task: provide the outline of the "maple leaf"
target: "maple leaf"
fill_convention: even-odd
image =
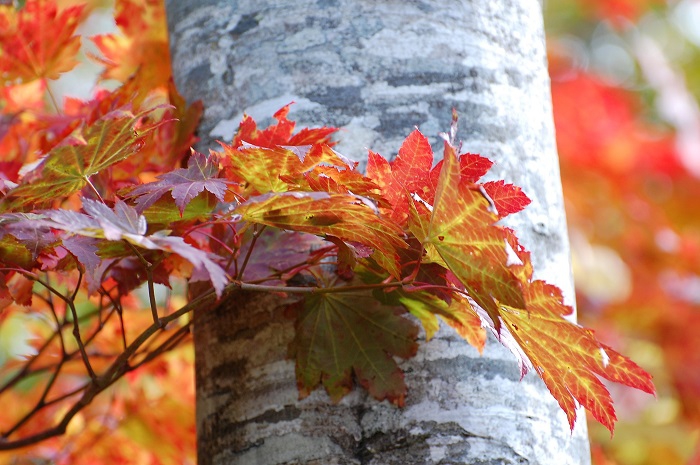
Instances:
[[[433,152],[427,138],[416,129],[405,139],[395,159],[390,163],[378,154],[370,151],[367,168],[367,176],[375,182],[381,189],[382,194],[392,206],[388,212],[390,218],[400,224],[404,224],[408,216],[408,199],[407,194],[416,194],[424,197],[433,161]]]
[[[10,294],[15,303],[22,306],[31,306],[32,302],[34,281],[19,273],[15,273],[7,282],[7,286]]]
[[[163,1],[117,0],[115,4],[115,21],[120,30],[120,34],[99,35],[91,38],[103,56],[88,55],[105,67],[100,76],[101,80],[113,79],[123,82],[138,73],[138,80],[141,87],[149,89],[167,86],[172,74],[165,15],[165,6]]]
[[[460,176],[461,182],[469,184],[475,184],[486,174],[493,165],[492,161],[477,154],[467,153],[459,155]],[[428,204],[433,205],[438,183],[444,162],[442,158],[432,169],[429,174],[428,180],[423,192],[419,197]]]
[[[403,405],[406,391],[403,375],[392,356],[408,358],[415,354],[417,347],[416,343],[417,329],[411,322],[397,313],[397,309],[381,305],[369,292],[354,292],[314,294],[305,299],[303,310],[296,320],[296,332],[294,341],[290,344],[290,354],[296,361],[297,382],[301,396],[305,397],[322,382],[331,399],[337,402],[353,388],[352,374],[377,400],[387,399],[396,405]]]
[[[234,148],[240,148],[244,142],[254,146],[260,147],[273,148],[277,146],[301,146],[319,144],[330,145],[330,137],[338,128],[327,127],[310,129],[308,128],[303,129],[297,135],[292,135],[296,124],[286,118],[293,102],[281,108],[273,116],[278,122],[263,130],[258,129],[255,120],[248,115],[245,115],[239,126],[238,130],[231,145]]]
[[[233,144],[234,147],[240,147],[245,142],[252,145],[271,148],[276,146],[285,145],[290,139],[296,123],[287,119],[290,103],[276,112],[273,116],[278,122],[263,130],[259,130],[254,119],[248,115],[245,115],[239,126],[237,133],[234,137]]]
[[[345,279],[349,280],[353,278],[355,266],[360,258],[368,258],[371,254],[372,250],[358,243],[349,243],[332,236],[327,236],[325,239],[336,246],[337,274]]]
[[[11,295],[7,286],[7,278],[6,273],[0,272],[0,327],[8,316],[9,313],[4,310],[13,303],[13,299]]]
[[[426,339],[430,340],[439,327],[438,316],[455,330],[462,337],[480,352],[482,352],[486,341],[486,332],[482,326],[481,319],[468,300],[457,295],[453,295],[450,304],[432,294],[425,292],[412,292],[396,291],[399,295],[398,301],[413,315],[420,320],[426,333]]]
[[[158,250],[174,253],[187,260],[197,269],[204,273],[212,283],[219,298],[228,279],[223,269],[209,257],[207,253],[185,242],[182,237],[174,236],[169,236],[164,232],[159,232],[146,236],[147,227],[146,218],[124,202],[118,200],[113,210],[102,203],[83,198],[83,207],[85,214],[67,210],[50,210],[42,212],[46,219],[42,220],[36,220],[38,224],[47,226],[83,236],[106,239],[110,241],[119,241],[124,240],[136,246],[151,250]],[[73,247],[74,252],[79,259],[85,260],[84,264],[86,268],[92,265],[89,258]],[[89,253],[89,249],[84,252]]]
[[[593,332],[570,322],[563,317],[573,314],[573,309],[563,303],[561,290],[540,280],[532,281],[532,266],[529,253],[519,243],[512,230],[504,228],[507,240],[518,263],[510,265],[513,274],[521,280],[525,306],[515,307],[501,304],[498,317],[502,324],[497,324],[485,310],[467,298],[466,302],[503,345],[516,356],[523,377],[531,368],[536,371],[566,414],[572,429],[576,418],[576,409],[579,404],[591,412],[594,417],[612,432],[615,416],[612,400],[609,393],[597,377],[598,376],[652,393],[654,392],[651,376],[631,361],[595,339]]]
[[[451,145],[445,142],[445,154],[435,195],[434,206],[411,200],[409,227],[414,234],[428,249],[429,256],[433,249],[442,261],[456,276],[474,301],[486,311],[498,329],[500,324],[499,315],[499,304],[509,305],[515,308],[525,308],[520,279],[508,268],[508,246],[504,230],[494,224],[498,219],[488,199],[473,185],[463,180],[460,173],[460,163]]]
[[[6,114],[19,113],[29,110],[37,113],[44,111],[46,103],[44,99],[47,84],[45,80],[35,80],[30,82],[14,85],[10,85],[0,88],[0,98],[3,102],[2,112]],[[0,139],[5,136],[5,132],[0,128]]]
[[[389,205],[380,193],[379,187],[371,180],[354,169],[342,169],[332,166],[319,165],[314,167],[313,171],[303,173],[303,179],[308,185],[308,190],[313,191],[319,191],[333,193],[350,193],[370,198],[379,205],[384,206]],[[304,183],[297,183],[298,190],[305,186]],[[283,180],[293,182],[291,178],[282,178]]]
[[[56,79],[63,73],[70,70],[78,63],[76,56],[80,47],[80,38],[74,34],[82,16],[83,6],[73,6],[65,9],[59,13],[55,1],[49,0],[28,0],[22,9],[17,11],[7,6],[0,6],[0,25],[6,26],[0,29],[0,73],[6,82],[13,82],[18,79],[26,82],[38,79]]]
[[[503,306],[501,314],[504,323],[498,337],[518,358],[522,376],[534,368],[566,414],[572,430],[576,417],[577,403],[584,407],[602,424],[612,432],[616,418],[610,393],[595,375],[654,394],[655,390],[650,375],[633,362],[597,340],[591,331],[571,323],[562,317],[573,314],[573,309],[563,304],[561,290],[540,280],[530,283],[524,290],[528,310]]]
[[[180,168],[158,176],[159,181],[154,182],[139,186],[130,193],[129,197],[137,197],[136,204],[138,210],[142,212],[153,204],[164,194],[169,191],[182,214],[190,201],[205,189],[216,197],[219,201],[223,203],[228,181],[217,178],[219,171],[217,155],[207,156],[198,152],[194,152],[189,159],[186,169]]]
[[[336,144],[331,141],[331,135],[339,130],[338,128],[332,127],[322,127],[320,128],[304,128],[290,138],[283,146],[303,146],[321,144],[332,146]]]
[[[395,159],[389,162],[381,156],[371,151],[369,152],[367,168],[367,176],[381,188],[381,193],[391,206],[383,210],[395,221],[404,225],[408,216],[409,205],[408,196],[412,197],[417,200],[432,205],[434,200],[440,175],[444,160],[440,160],[436,166],[432,167],[434,155],[428,139],[417,128],[405,139]],[[475,154],[466,153],[459,156],[459,169],[461,182],[472,184],[479,180],[489,170],[493,163],[488,159]],[[503,197],[511,191],[502,193]],[[502,192],[496,191],[496,195]],[[510,200],[505,197],[504,201]]]
[[[468,182],[475,183],[485,175],[493,165],[493,162],[489,159],[476,154],[466,153],[459,156],[460,168],[460,175],[462,179]]]
[[[94,276],[102,260],[97,254],[98,250],[97,240],[95,238],[84,236],[66,236],[62,238],[62,244],[65,249],[77,259],[79,263],[83,265],[88,276]]]
[[[510,214],[519,212],[532,202],[524,193],[521,188],[510,184],[506,184],[503,180],[487,182],[483,184],[483,188],[493,202],[495,208],[499,217],[502,218]]]
[[[302,267],[312,261],[310,255],[311,251],[318,250],[327,245],[323,239],[313,235],[282,230],[274,228],[266,228],[258,237],[250,254],[249,262],[241,279],[248,281],[262,280],[270,277],[281,270],[286,272],[279,279],[266,281],[268,284],[276,282],[280,283],[293,276],[298,267]],[[250,235],[241,240],[240,256],[245,256],[250,250],[251,242]]]
[[[391,163],[392,180],[412,192],[422,187],[425,183],[425,177],[432,167],[433,161],[433,156],[432,149],[426,137],[416,129],[405,139],[400,148],[397,156]]]
[[[150,99],[153,95],[150,89],[142,88],[139,83],[136,75],[131,78],[113,91],[109,91],[105,89],[100,89],[95,92],[95,96],[91,99],[86,101],[69,97],[64,98],[64,112],[68,115],[80,121],[84,121],[86,125],[90,125],[112,112],[125,110],[136,112],[141,111],[136,109],[148,108],[150,106],[153,110],[166,107],[152,103]]]
[[[321,170],[318,174],[322,174],[324,169],[331,167],[337,167],[340,173],[354,168],[350,163],[334,151],[330,146],[323,144],[300,147],[255,147],[249,146],[239,149],[223,144],[224,154],[223,161],[232,177],[245,181],[248,187],[248,191],[254,193],[284,192],[299,187],[312,190],[303,176],[317,168]],[[357,182],[357,177],[349,177],[348,181]],[[340,180],[342,174],[338,174],[335,179]]]
[[[156,134],[160,153],[167,154],[165,162],[159,170],[164,171],[189,154],[193,145],[199,140],[195,135],[196,130],[199,124],[203,111],[203,105],[202,101],[196,101],[188,105],[184,98],[178,92],[172,79],[168,80],[168,100],[173,107],[172,115],[166,119],[172,118],[173,120],[166,123]]]
[[[0,263],[2,263],[8,267],[18,267],[26,269],[30,269],[34,262],[31,251],[27,247],[14,237],[10,235],[3,235],[0,239]]]
[[[33,220],[40,218],[40,216],[32,213],[22,213],[20,214],[6,214],[0,216],[0,224],[2,227],[1,237],[4,233],[13,235],[30,252],[34,261],[46,247],[54,243],[57,239],[47,227],[36,224]]]
[[[323,236],[330,235],[346,241],[353,241],[372,247],[376,251],[372,256],[377,262],[394,276],[398,276],[400,272],[396,262],[396,250],[407,247],[402,238],[403,232],[396,224],[379,216],[373,204],[367,199],[354,195],[332,194],[321,192],[286,192],[282,193],[272,193],[250,198],[232,212],[248,222],[268,225],[279,228]]]
[[[77,130],[60,144],[54,147],[43,159],[38,166],[24,176],[20,185],[10,190],[4,198],[0,199],[0,211],[20,210],[36,204],[47,204],[76,192],[89,184],[91,176],[132,155],[140,150],[143,135],[159,126],[163,121],[155,122],[145,127],[138,127],[139,120],[155,109],[135,115],[126,109],[112,111],[90,125]]]
[[[179,209],[171,199],[167,197],[162,197],[141,213],[145,216],[148,222],[155,230],[168,229],[178,229],[181,225],[191,223],[198,221],[208,221],[217,206],[217,199],[212,196],[207,195],[196,197],[190,201],[182,212]]]

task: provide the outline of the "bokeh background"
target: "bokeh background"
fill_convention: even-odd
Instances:
[[[628,356],[653,374],[658,393],[656,399],[632,389],[611,385],[619,418],[614,437],[594,421],[589,422],[594,465],[700,465],[700,106],[700,0],[544,0],[555,123],[571,238],[580,323],[595,329],[599,338]],[[66,435],[18,452],[0,454],[0,464],[195,464],[193,352],[189,342],[129,376],[74,419]],[[91,98],[95,84],[111,90],[144,63],[156,64],[163,71],[150,76],[153,85],[167,86],[167,37],[161,0],[116,0],[89,0],[78,31],[86,37],[101,35],[102,39],[82,41],[80,65],[49,85],[57,103],[66,97]],[[30,315],[20,312],[0,321],[0,368],[32,351]],[[0,96],[0,114],[10,114],[31,100],[32,87],[6,90]],[[1,399],[5,414],[31,393],[31,384]],[[58,0],[61,8],[85,2]],[[42,109],[51,102],[31,101],[31,106]],[[174,306],[183,296],[169,295]]]
[[[589,422],[595,464],[646,465],[699,464],[700,406],[700,220],[700,60],[700,3],[696,0],[547,0],[545,13],[556,130],[573,255],[580,323],[596,329],[599,336],[652,372],[659,396],[655,400],[632,390],[611,386],[620,420],[613,439],[594,422]]]

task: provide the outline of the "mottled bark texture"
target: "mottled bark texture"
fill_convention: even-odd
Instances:
[[[229,140],[244,112],[263,120],[287,102],[296,101],[291,116],[304,125],[331,125],[341,127],[339,152],[361,160],[369,147],[391,158],[406,135],[417,125],[439,148],[437,133],[448,129],[453,106],[461,116],[460,135],[466,150],[487,156],[497,163],[492,175],[520,185],[533,200],[533,205],[509,221],[533,255],[537,276],[563,287],[569,303],[573,303],[567,238],[553,131],[540,2],[536,0],[375,0],[371,1],[309,0],[201,1],[171,0],[167,3],[177,84],[188,100],[203,99],[207,112],[200,132],[203,150],[217,139]],[[292,336],[292,323],[284,318],[279,297],[236,294],[214,310],[197,312],[195,330],[197,364],[199,457],[200,464],[553,464],[589,464],[585,424],[582,418],[573,434],[543,384],[531,374],[521,381],[513,356],[491,339],[483,357],[445,327],[411,359],[403,363],[410,392],[404,410],[370,399],[360,390],[333,406],[320,390],[298,402],[292,361],[285,360],[286,347]]]

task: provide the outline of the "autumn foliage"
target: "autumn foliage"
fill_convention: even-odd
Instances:
[[[401,406],[409,394],[395,358],[415,355],[419,322],[430,340],[441,320],[481,351],[488,330],[514,353],[523,375],[533,369],[543,380],[573,426],[579,404],[612,432],[616,416],[603,378],[654,393],[650,375],[596,338],[592,332],[565,319],[572,313],[556,286],[534,279],[529,255],[512,231],[497,221],[526,207],[530,200],[519,188],[501,181],[479,182],[492,165],[488,158],[462,152],[455,136],[457,117],[444,140],[443,160],[434,166],[431,145],[417,129],[407,137],[392,163],[371,151],[366,174],[332,148],[335,128],[296,128],[288,118],[289,105],[276,112],[274,125],[260,129],[252,118],[245,116],[233,141],[221,143],[221,149],[204,154],[189,150],[201,107],[186,105],[171,83],[161,3],[118,0],[115,15],[122,34],[94,38],[105,67],[102,79],[117,79],[122,83],[115,91],[97,90],[92,100],[56,102],[51,95],[52,80],[75,66],[79,40],[73,30],[82,18],[82,7],[57,8],[52,0],[29,0],[23,9],[0,6],[0,22],[15,32],[1,36],[2,89],[0,139],[0,329],[15,328],[24,346],[0,366],[0,403],[11,406],[0,419],[0,450],[27,446],[82,426],[85,434],[101,434],[90,420],[100,415],[88,405],[111,395],[113,405],[103,406],[113,419],[139,402],[129,387],[150,370],[167,382],[179,362],[167,353],[188,338],[191,311],[211,305],[240,289],[296,295],[299,303],[291,311],[297,332],[290,349],[302,398],[321,385],[335,401],[345,396],[356,382],[377,398]],[[144,414],[141,428],[163,428]]]

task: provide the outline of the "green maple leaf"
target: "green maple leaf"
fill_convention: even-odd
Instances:
[[[296,360],[297,383],[302,397],[306,396],[321,383],[334,401],[338,401],[352,389],[353,377],[378,400],[386,399],[398,405],[403,405],[406,391],[403,375],[393,356],[408,358],[416,354],[417,327],[399,314],[396,307],[384,306],[375,299],[369,291],[363,292],[351,292],[315,294],[306,299],[304,307],[296,322],[296,336],[289,349]]]
[[[25,175],[20,185],[9,191],[5,197],[0,200],[0,212],[24,210],[31,206],[43,206],[78,191],[90,183],[90,177],[139,151],[143,143],[143,136],[165,121],[160,121],[145,127],[138,127],[139,120],[156,108],[153,108],[136,115],[125,109],[113,111],[88,126],[80,128],[51,150],[43,159],[37,167]]]
[[[401,290],[396,292],[399,302],[414,316],[420,321],[426,333],[426,339],[430,340],[439,328],[438,316],[458,333],[462,337],[480,352],[482,352],[486,342],[486,332],[482,327],[481,320],[476,312],[465,298],[455,295],[449,304],[436,296],[425,292],[406,292]]]
[[[15,266],[27,269],[31,268],[31,267],[34,262],[31,251],[27,249],[27,247],[14,237],[10,235],[3,235],[0,239],[0,263],[6,266],[13,267]]]

